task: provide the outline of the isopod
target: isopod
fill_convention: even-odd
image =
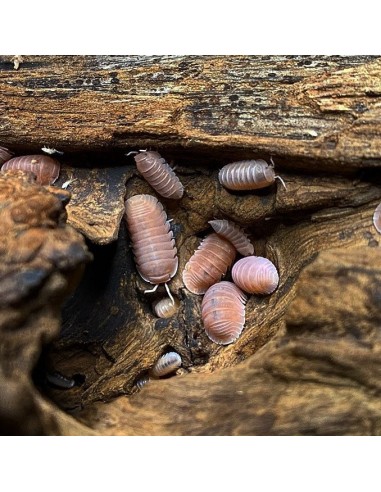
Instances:
[[[265,258],[257,256],[249,256],[242,259],[235,263],[232,269],[232,276],[234,283],[240,287],[245,292],[253,294],[270,294],[277,288],[279,281],[279,276],[275,265],[269,260]]]
[[[247,298],[240,288],[231,282],[224,281],[215,284],[208,289],[203,299],[201,307],[202,319],[206,333],[210,340],[218,344],[225,345],[232,343],[239,337],[243,329],[245,322],[245,305]]]
[[[153,309],[156,315],[160,318],[167,318],[171,317],[175,314],[178,309],[179,305],[179,301],[175,298],[174,302],[169,298],[164,298],[158,301],[156,301],[153,305]]]
[[[169,165],[159,153],[154,151],[140,151],[134,158],[138,170],[157,193],[166,198],[177,199],[182,198],[184,191],[184,187],[177,176]]]
[[[231,222],[227,220],[210,220],[209,223],[217,234],[223,237],[229,241],[234,245],[238,252],[244,256],[254,255],[254,247],[251,243],[247,236],[240,227]]]
[[[381,202],[376,208],[373,217],[373,222],[374,226],[379,233],[381,234]]]
[[[35,174],[37,179],[37,183],[44,185],[49,185],[54,183],[59,176],[60,170],[60,166],[59,162],[51,157],[44,155],[26,155],[24,156],[14,157],[3,164],[2,169],[3,171],[8,169],[17,170],[21,170],[31,172]]]
[[[175,246],[175,241],[166,214],[161,203],[154,197],[150,195],[143,194],[130,197],[125,203],[125,217],[131,238],[133,251],[138,272],[144,280],[157,286],[149,292],[154,291],[159,284],[165,283],[169,296],[172,297],[166,284],[177,272],[178,265],[177,250]]]
[[[275,179],[279,179],[285,188],[284,180],[279,176],[275,175],[274,167],[273,164],[269,165],[266,161],[261,159],[257,160],[245,160],[239,161],[225,165],[219,172],[218,178],[221,184],[226,188],[232,190],[253,190],[268,187],[274,183]]]
[[[140,391],[149,381],[149,376],[146,374],[142,376],[136,381],[136,386]]]
[[[4,164],[5,162],[10,160],[13,157],[13,153],[8,149],[4,147],[0,146],[0,165]]]
[[[181,356],[175,352],[169,352],[161,356],[150,371],[150,375],[157,378],[161,377],[173,372],[181,366],[182,362]]]
[[[184,284],[189,291],[195,294],[204,294],[210,286],[221,280],[222,277],[234,261],[236,254],[236,249],[230,242],[214,233],[212,233],[203,240],[198,248],[189,260],[185,266],[182,277]]]
[[[61,373],[57,372],[50,372],[46,374],[46,380],[52,385],[58,388],[63,389],[70,389],[75,386],[75,380],[71,378],[68,378],[62,375]]]

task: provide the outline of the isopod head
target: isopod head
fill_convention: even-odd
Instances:
[[[247,293],[256,294],[271,294],[277,288],[279,281],[279,276],[275,265],[269,260],[265,258],[257,256],[250,256],[243,258],[234,264],[232,270],[232,276],[234,283]]]
[[[373,218],[373,222],[374,226],[378,232],[379,233],[381,234],[381,202],[376,208],[374,212]]]

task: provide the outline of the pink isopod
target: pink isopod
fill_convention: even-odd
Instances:
[[[251,243],[247,236],[241,228],[237,225],[230,221],[226,220],[210,220],[209,223],[217,234],[221,236],[231,242],[240,254],[244,256],[254,255],[254,247]]]
[[[256,294],[270,294],[277,288],[279,281],[279,276],[275,265],[269,260],[265,258],[257,256],[249,256],[242,259],[235,263],[232,269],[232,276],[234,283],[247,293]]]
[[[181,367],[182,361],[181,357],[178,353],[174,352],[169,352],[161,356],[150,371],[150,375],[155,378],[158,378],[164,376],[173,372],[180,367]]]
[[[179,307],[179,301],[176,299],[172,300],[171,298],[164,298],[155,302],[153,305],[153,309],[156,315],[160,318],[169,318],[173,316],[175,314]]]
[[[202,319],[207,336],[214,342],[218,344],[225,345],[232,343],[239,337],[243,329],[245,322],[245,310],[246,296],[239,287],[228,281],[222,281],[215,284],[208,289],[204,296],[201,307]]]
[[[185,286],[189,291],[195,294],[204,294],[210,286],[219,281],[234,261],[236,254],[236,249],[230,242],[214,233],[212,233],[205,238],[185,266],[182,278]]]
[[[373,217],[373,222],[374,226],[379,233],[381,234],[381,202],[376,208]]]
[[[138,170],[157,193],[166,198],[177,199],[182,198],[184,191],[184,187],[173,170],[165,160],[158,152],[152,151],[140,151],[134,158]]]
[[[275,175],[273,162],[270,166],[266,161],[260,159],[258,160],[244,160],[231,163],[224,166],[219,172],[218,178],[221,184],[226,188],[232,190],[253,190],[268,187],[274,183],[275,179],[279,179],[285,188],[284,182],[280,176]]]
[[[175,241],[166,214],[161,203],[154,196],[143,194],[130,197],[125,203],[125,217],[131,238],[133,251],[138,272],[143,279],[148,282],[156,286],[151,292],[155,290],[159,284],[165,283],[169,296],[172,297],[166,284],[176,273],[178,266],[177,250],[175,246]]]
[[[3,164],[2,171],[9,170],[19,170],[31,172],[36,176],[37,183],[44,185],[49,185],[54,183],[58,179],[60,171],[60,164],[57,160],[45,155],[26,155],[24,156],[14,157]]]
[[[4,163],[12,158],[14,154],[8,149],[4,147],[0,146],[0,165],[4,164]]]

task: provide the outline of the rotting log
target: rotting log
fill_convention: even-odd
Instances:
[[[65,151],[59,185],[71,178],[72,201],[67,205],[68,221],[88,238],[94,261],[88,265],[82,282],[64,306],[61,334],[56,329],[33,374],[42,396],[30,385],[27,402],[44,401],[29,413],[43,424],[23,428],[25,433],[51,433],[243,435],[248,434],[380,434],[379,374],[381,365],[379,341],[380,258],[379,237],[372,224],[372,212],[381,199],[380,154],[381,123],[379,109],[381,63],[379,57],[189,57],[26,57],[17,72],[6,57],[0,57],[0,142],[18,152],[37,151],[44,144]],[[201,297],[189,293],[182,284],[181,271],[200,240],[209,230],[207,222],[215,217],[232,219],[247,229],[257,254],[270,258],[280,269],[280,286],[274,294],[267,297],[250,296],[245,329],[237,342],[224,348],[212,343],[205,335],[200,317]],[[179,255],[179,270],[169,287],[182,303],[177,314],[169,320],[156,319],[150,303],[165,294],[143,295],[148,285],[137,276],[122,214],[123,199],[137,193],[155,193],[136,173],[132,158],[124,155],[128,150],[148,147],[158,149],[176,168],[186,190],[181,202],[162,201],[171,219]],[[233,193],[218,185],[217,170],[232,159],[271,156],[288,189],[284,190],[279,184],[253,193]],[[149,383],[137,395],[136,381],[170,348],[181,354],[184,364],[175,377]],[[72,388],[64,389],[46,384],[46,374],[52,370],[76,381]],[[31,362],[23,371],[30,382]],[[34,353],[41,353],[41,345],[33,344]],[[45,423],[53,413],[55,425]],[[12,362],[12,353],[2,352]]]

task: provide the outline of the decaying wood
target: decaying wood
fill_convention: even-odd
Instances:
[[[32,371],[39,358],[43,346],[58,336],[60,328],[60,312],[63,300],[78,281],[84,264],[91,259],[82,237],[71,228],[65,225],[66,215],[64,206],[70,198],[70,193],[51,187],[50,191],[35,184],[32,175],[9,171],[0,175],[0,332],[0,391],[1,395],[0,414],[1,433],[55,433],[59,427],[52,405],[44,404],[51,409],[45,416],[42,410],[44,401],[35,389],[31,379]]]
[[[0,56],[0,141],[14,149],[38,149],[45,144],[65,151],[122,148],[140,148],[185,149],[193,154],[200,151],[221,159],[275,156],[282,166],[331,170],[380,165],[381,134],[380,129],[381,62],[379,57],[286,56],[282,57],[248,56],[79,56],[75,57],[45,56],[24,56],[18,71],[14,70],[11,57]]]
[[[319,434],[380,434],[379,372],[381,367],[380,322],[380,237],[372,223],[373,211],[381,200],[380,158],[381,152],[379,103],[380,57],[201,57],[26,57],[16,73],[5,56],[0,59],[0,143],[18,152],[38,149],[44,144],[65,151],[60,186],[71,177],[78,179],[67,188],[74,194],[67,207],[69,222],[87,237],[94,260],[87,267],[82,281],[63,307],[60,338],[57,318],[45,348],[29,334],[29,352],[19,377],[3,385],[9,402],[0,407],[3,426],[19,433],[172,435]],[[270,258],[280,271],[280,285],[271,296],[251,296],[247,304],[245,329],[236,343],[222,347],[210,341],[203,330],[200,314],[201,298],[185,290],[181,277],[184,266],[204,235],[212,231],[207,222],[214,218],[232,220],[244,227],[255,247],[256,254]],[[143,294],[149,286],[137,274],[123,217],[123,199],[138,193],[157,194],[137,173],[132,157],[125,157],[126,150],[152,148],[177,165],[176,170],[186,189],[181,201],[161,200],[170,219],[179,253],[179,270],[168,286],[181,303],[173,318],[157,319],[151,303],[167,294],[161,286],[155,294]],[[276,168],[286,183],[287,190],[277,183],[267,189],[250,192],[230,192],[218,184],[218,169],[232,159],[274,157]],[[150,382],[139,392],[137,384],[163,353],[173,350],[181,354],[183,365],[173,377]],[[50,384],[45,374],[57,372],[75,384],[65,389]],[[22,266],[28,262],[34,243],[13,248]],[[49,294],[38,288],[28,294],[50,310]],[[12,351],[4,348],[2,368],[16,364]],[[11,295],[9,284],[0,282],[0,294]],[[13,384],[29,395],[23,404]],[[19,431],[18,424],[27,414],[33,416]],[[31,384],[31,370],[39,359],[32,377],[44,397]],[[68,242],[74,232],[62,223]],[[53,191],[66,201],[68,195],[57,188]],[[32,224],[38,211],[28,214],[28,225]],[[37,316],[35,322],[45,328],[47,322]],[[14,309],[15,320],[24,311]]]

